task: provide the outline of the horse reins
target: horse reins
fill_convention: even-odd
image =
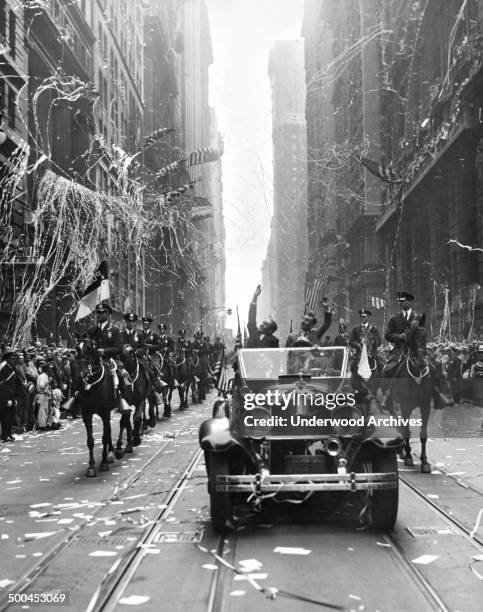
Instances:
[[[102,381],[105,373],[105,369],[104,365],[101,360],[100,366],[101,364],[101,374],[99,378],[99,379],[94,382],[90,383],[88,383],[82,372],[81,376],[84,383],[85,390],[88,391],[94,386],[98,384],[98,383]],[[90,363],[88,366],[88,371],[89,369],[91,376],[92,374],[92,366]]]

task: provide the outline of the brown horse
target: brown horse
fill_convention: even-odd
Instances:
[[[406,344],[407,350],[397,367],[393,368],[386,374],[388,382],[388,390],[392,399],[397,400],[400,406],[402,420],[408,420],[413,410],[418,407],[421,415],[421,428],[420,432],[421,448],[421,473],[431,473],[431,468],[426,456],[427,428],[431,407],[431,402],[434,390],[434,386],[431,376],[430,366],[426,354],[427,333],[422,324],[410,327],[406,334]],[[411,433],[408,424],[403,424],[400,429],[403,439],[402,457],[406,466],[414,466],[409,442]]]
[[[93,450],[94,446],[93,427],[93,415],[97,414],[102,420],[103,426],[102,445],[103,443],[102,459],[100,465],[100,471],[109,471],[109,463],[114,462],[114,452],[111,433],[110,414],[116,403],[116,398],[113,378],[109,370],[110,364],[101,359],[96,349],[95,342],[87,338],[81,338],[77,346],[77,359],[73,368],[74,382],[74,387],[76,391],[77,402],[81,409],[81,413],[87,434],[87,444],[89,452],[89,466],[86,473],[87,477],[96,477],[96,471]]]

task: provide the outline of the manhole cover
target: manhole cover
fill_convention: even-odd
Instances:
[[[412,527],[407,527],[407,531],[414,537],[442,536],[447,535],[458,535],[457,531],[452,527],[443,525],[438,527],[428,527],[424,526]]]
[[[202,538],[202,532],[161,532],[156,535],[154,539],[154,543],[166,543],[201,542]]]
[[[133,544],[139,540],[137,536],[124,534],[122,535],[112,535],[103,537],[97,536],[80,536],[74,539],[72,543],[74,545],[84,545],[107,546],[116,546]]]
[[[24,514],[28,514],[29,510],[35,510],[26,504],[0,504],[0,516],[5,517],[19,516]]]

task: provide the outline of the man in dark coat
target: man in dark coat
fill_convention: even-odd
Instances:
[[[151,356],[157,351],[161,350],[160,335],[150,328],[153,321],[153,315],[148,312],[142,318],[143,329],[140,335],[140,344],[144,351],[145,358],[144,363],[151,384],[155,390],[159,390],[160,386],[157,380],[157,375],[155,366]]]
[[[117,391],[118,397],[118,410],[121,414],[125,412],[131,412],[127,409],[123,409],[121,399],[124,395],[124,378],[121,371],[122,365],[120,361],[120,357],[122,352],[122,343],[121,332],[118,326],[112,323],[110,319],[112,309],[108,303],[101,303],[96,308],[97,325],[90,327],[87,331],[88,337],[94,341],[99,355],[105,362],[110,372],[113,371],[111,359],[116,365],[114,381],[114,386],[118,385]]]
[[[388,361],[384,367],[384,373],[391,375],[403,358],[406,352],[406,332],[413,326],[424,325],[425,315],[415,312],[412,307],[414,296],[409,293],[404,291],[397,292],[397,297],[400,307],[400,312],[389,319],[385,339],[392,343],[394,347],[388,357]],[[431,360],[428,360],[428,365],[433,385],[433,400],[435,409],[440,409],[452,403],[449,399],[442,395],[439,387],[437,374]]]
[[[406,333],[410,328],[411,322],[416,321],[422,316],[415,312],[411,306],[415,296],[403,291],[397,292],[397,298],[400,308],[400,312],[390,318],[388,322],[385,339],[394,346],[388,357],[388,361],[384,369],[388,371],[394,367],[400,360],[406,349]]]
[[[167,328],[166,324],[162,323],[158,325],[159,332],[160,330],[159,337],[159,345],[161,350],[166,349],[170,352],[174,351],[174,341],[172,337],[167,333]]]
[[[349,345],[348,344],[348,338],[347,327],[345,324],[341,323],[339,326],[338,330],[338,334],[334,339],[332,345],[336,347],[341,346],[341,347]]]
[[[316,328],[317,320],[314,313],[310,311],[303,316],[299,331],[289,334],[285,346],[287,347],[308,346],[312,346],[320,344],[321,340],[325,333],[329,328],[332,322],[332,313],[329,308],[329,303],[327,298],[322,298],[321,304],[324,310],[324,323],[320,326]]]
[[[12,434],[12,427],[15,418],[16,392],[19,382],[17,373],[15,369],[16,355],[15,350],[9,347],[5,347],[0,362],[0,412],[1,442],[11,442],[15,440]]]
[[[255,291],[250,304],[248,316],[248,322],[247,327],[249,335],[246,348],[279,348],[279,339],[274,334],[278,326],[271,316],[266,319],[258,326],[256,321],[257,309],[257,301],[261,291],[261,287],[259,284]]]
[[[354,368],[358,365],[360,359],[363,341],[366,344],[369,362],[371,369],[374,369],[377,356],[377,350],[382,344],[380,333],[376,326],[369,322],[369,318],[373,313],[367,309],[359,309],[360,323],[352,328],[349,340],[349,345],[357,350],[354,360]]]
[[[129,345],[137,351],[140,347],[140,331],[134,328],[134,323],[137,321],[138,317],[136,314],[131,312],[124,315],[125,326],[121,333],[121,337],[122,345]]]

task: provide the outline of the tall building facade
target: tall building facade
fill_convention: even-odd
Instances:
[[[270,53],[269,70],[272,92],[273,181],[274,190],[271,232],[265,265],[270,289],[271,313],[277,321],[282,338],[288,334],[291,319],[297,325],[304,308],[304,296],[307,248],[307,200],[305,98],[304,67],[304,45],[302,40],[289,41],[277,41]]]
[[[380,90],[378,82],[378,56],[377,39],[372,34],[378,26],[377,4],[376,0],[344,1],[324,0],[320,2],[307,0],[305,4],[303,28],[306,58],[309,206],[308,220],[310,241],[309,268],[323,281],[323,291],[333,300],[338,317],[347,321],[361,307],[371,307],[372,298],[384,298],[384,260],[377,249],[375,228],[382,206],[380,181],[360,165],[358,158],[363,151],[367,156],[379,159],[381,155],[380,104]],[[374,322],[380,326],[383,322],[383,310],[373,309]]]
[[[375,322],[382,326],[396,306],[394,295],[400,289],[415,294],[418,308],[425,311],[433,337],[474,337],[482,334],[483,307],[481,287],[483,276],[482,245],[481,150],[481,114],[483,1],[408,3],[397,2],[306,0],[303,31],[305,37],[308,135],[310,260],[320,267],[318,273],[340,309],[338,314],[347,319],[363,305],[373,310]],[[375,163],[372,174],[359,161],[363,157]]]
[[[107,230],[93,246],[93,258],[108,260],[111,301],[117,320],[129,309],[140,315],[148,311],[172,325],[173,330],[186,325],[192,328],[211,321],[211,334],[223,323],[214,315],[224,304],[224,240],[220,160],[191,167],[189,152],[209,145],[223,153],[214,113],[208,104],[208,68],[213,60],[205,2],[180,2],[176,0],[86,0],[28,3],[6,0],[0,3],[0,39],[2,58],[0,153],[2,195],[10,203],[8,216],[0,219],[6,241],[0,260],[0,331],[9,338],[17,294],[17,275],[27,290],[29,269],[37,275],[34,293],[46,292],[37,317],[28,319],[32,336],[48,341],[68,340],[73,328],[69,313],[76,309],[70,285],[75,265],[68,267],[62,277],[52,275],[41,249],[53,251],[55,231],[45,236],[40,246],[31,220],[39,218],[39,184],[59,186],[58,193],[64,204],[71,202],[74,210],[80,200],[87,199],[97,211],[107,209],[102,219]],[[115,212],[117,205],[152,218],[159,225],[157,233],[144,241],[132,229],[126,215],[121,223]],[[32,261],[30,245],[36,245],[37,261]],[[134,224],[147,229],[146,222],[133,217]],[[164,226],[154,219],[161,207]],[[166,172],[161,171],[175,161],[175,167]]]

